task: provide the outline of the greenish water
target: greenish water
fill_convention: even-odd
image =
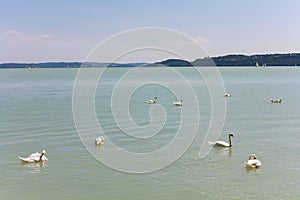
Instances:
[[[1,199],[129,199],[263,199],[299,199],[300,169],[299,141],[300,107],[300,70],[296,68],[258,68],[220,68],[226,91],[233,96],[226,99],[227,111],[223,130],[220,139],[227,141],[227,132],[234,132],[233,145],[231,149],[214,148],[203,160],[197,157],[210,120],[210,100],[208,91],[204,82],[192,68],[175,68],[191,82],[199,101],[200,114],[199,125],[195,139],[183,156],[170,165],[154,172],[143,174],[131,174],[118,171],[103,164],[87,151],[80,139],[73,120],[72,105],[73,84],[78,69],[16,69],[0,70],[0,122],[1,126],[0,133],[0,187]],[[131,94],[129,109],[132,120],[139,125],[145,125],[150,123],[148,112],[152,106],[144,104],[144,100],[158,96],[160,105],[164,107],[168,115],[164,127],[150,142],[129,137],[122,132],[115,123],[110,108],[112,89],[127,69],[114,68],[107,71],[96,90],[95,109],[99,123],[109,139],[122,148],[132,152],[150,152],[162,147],[170,142],[179,126],[181,109],[173,106],[171,102],[178,99],[167,88],[153,85],[145,85]],[[16,156],[26,156],[30,153],[46,149],[49,161],[44,164],[20,164]],[[243,165],[250,153],[255,153],[262,162],[262,168],[254,171],[246,171]],[[171,76],[164,76],[159,68],[155,68],[156,78],[160,78],[173,86],[181,87],[181,82]],[[109,154],[109,143],[105,143],[103,149],[95,149],[93,137],[87,147],[95,150],[96,156]],[[144,77],[142,72],[136,79],[131,79],[121,83],[127,86]],[[270,104],[270,98],[283,98],[283,104]],[[186,132],[193,131],[186,128]]]

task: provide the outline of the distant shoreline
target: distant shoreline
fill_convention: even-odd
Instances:
[[[169,59],[164,61],[153,63],[111,63],[89,62],[84,63],[82,62],[54,62],[32,63],[4,63],[0,64],[0,69],[10,69],[14,68],[18,69],[23,68],[69,68],[92,67],[96,68],[101,67],[112,67],[116,68],[127,67],[135,67],[139,66],[146,67],[162,67],[166,66],[173,67],[209,67],[213,66],[222,67],[264,67],[268,66],[277,67],[283,67],[300,66],[300,53],[289,53],[287,54],[275,54],[253,55],[250,56],[237,54],[238,55],[229,55],[214,57],[208,57],[197,59],[194,61],[189,61],[178,59]]]

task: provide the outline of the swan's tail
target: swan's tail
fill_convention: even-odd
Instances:
[[[27,159],[29,158],[18,157],[17,158],[23,162],[31,162]]]
[[[208,141],[209,144],[213,146],[217,143],[216,142]]]

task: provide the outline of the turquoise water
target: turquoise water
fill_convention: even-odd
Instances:
[[[220,139],[227,141],[227,132],[234,132],[233,147],[229,149],[215,148],[203,160],[197,157],[210,120],[210,97],[204,81],[195,72],[192,68],[175,68],[190,81],[199,101],[200,119],[196,137],[193,142],[180,158],[166,167],[154,172],[142,174],[134,174],[118,171],[101,163],[97,158],[110,153],[109,143],[105,143],[102,149],[95,149],[93,137],[87,147],[83,145],[77,132],[73,118],[72,103],[73,86],[78,69],[16,69],[0,70],[0,121],[1,125],[0,134],[0,181],[1,199],[92,199],[96,198],[107,199],[254,199],[299,199],[300,171],[299,141],[300,107],[300,70],[296,68],[269,68],[260,69],[254,68],[220,68],[226,91],[233,96],[226,99],[226,118]],[[140,126],[151,123],[148,113],[152,106],[144,104],[144,100],[158,96],[160,104],[168,114],[163,128],[150,141],[129,137],[115,124],[110,105],[113,87],[124,73],[130,69],[113,68],[108,70],[96,89],[95,102],[95,111],[100,124],[108,139],[125,150],[138,153],[147,153],[163,147],[175,138],[183,108],[175,108],[171,102],[178,99],[168,88],[150,84],[140,88],[130,95],[129,110],[133,121]],[[21,164],[16,156],[26,156],[30,153],[46,149],[49,161],[44,164]],[[250,153],[255,153],[262,162],[262,169],[247,171],[243,165]],[[173,77],[163,75],[160,68],[153,68],[156,78],[160,78],[173,86],[180,87],[182,83]],[[143,78],[142,71],[139,77],[121,82],[126,87]],[[283,104],[270,104],[270,98],[283,98]],[[86,147],[96,150],[90,154]],[[130,130],[130,125],[125,123],[123,125]],[[186,128],[185,132],[192,132],[192,129]]]

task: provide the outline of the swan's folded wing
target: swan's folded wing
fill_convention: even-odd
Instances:
[[[221,141],[216,141],[215,144],[217,146],[229,147],[230,146],[227,142]]]
[[[258,159],[255,159],[251,160],[247,160],[249,161],[245,162],[245,166],[248,167],[256,168],[261,167],[261,163]]]
[[[38,156],[39,158],[41,154],[37,152],[33,153],[27,158],[33,159],[37,158]]]
[[[32,159],[35,163],[36,162],[40,161],[40,157],[35,157]]]
[[[37,152],[32,154],[29,156],[29,159],[35,161],[39,161],[41,154]]]

